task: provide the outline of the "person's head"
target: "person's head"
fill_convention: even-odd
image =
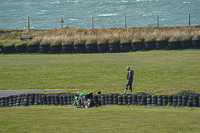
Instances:
[[[97,91],[97,95],[101,95],[101,91]]]
[[[128,72],[130,69],[130,67],[128,66],[126,68]]]

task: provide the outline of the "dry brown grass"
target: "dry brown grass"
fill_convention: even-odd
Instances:
[[[66,27],[62,29],[61,28],[45,29],[33,29],[29,30],[9,29],[0,29],[0,40],[15,40],[20,38],[21,37],[27,37],[31,36],[36,37],[43,38],[42,42],[40,43],[50,43],[49,41],[59,42],[63,44],[63,42],[67,43],[66,41],[70,42],[79,43],[88,43],[97,41],[97,43],[101,43],[110,41],[111,42],[119,41],[123,42],[134,41],[139,41],[143,40],[147,41],[156,40],[173,40],[175,37],[177,41],[178,40],[189,38],[190,39],[195,38],[199,38],[200,36],[200,25],[195,25],[197,26],[181,26],[153,27],[134,27],[124,28],[120,27],[114,28],[105,28],[93,29],[89,29],[70,27]]]

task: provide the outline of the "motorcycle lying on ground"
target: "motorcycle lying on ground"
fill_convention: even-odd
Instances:
[[[92,103],[93,93],[83,94],[85,93],[79,93],[81,94],[78,93],[74,95],[73,108],[83,107],[84,108],[88,108],[92,106]]]

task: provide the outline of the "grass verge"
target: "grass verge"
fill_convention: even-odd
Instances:
[[[97,108],[95,107],[87,109],[82,108],[74,109],[70,106],[36,106],[22,107],[0,108],[0,125],[1,133],[10,132],[16,133],[18,132],[22,133],[29,132],[29,133],[36,132],[54,132],[52,133],[59,132],[110,132],[133,132],[137,133],[144,132],[166,132],[170,133],[179,132],[191,132],[195,133],[199,132],[200,128],[199,124],[200,118],[200,108],[176,107],[154,107],[142,106],[144,107],[136,106],[116,106],[102,106]]]
[[[189,89],[198,93],[199,92],[200,68],[200,50],[190,50],[162,51],[134,52],[126,53],[122,53],[90,54],[67,54],[57,55],[35,54],[0,55],[0,89],[2,90],[33,89],[78,89],[82,92],[86,90],[85,94],[89,91],[95,92],[100,89],[104,93],[122,93],[126,82],[126,66],[130,66],[135,72],[133,86],[133,92],[135,93],[144,92],[153,94],[174,94],[181,90],[185,90]]]

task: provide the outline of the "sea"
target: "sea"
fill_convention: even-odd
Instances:
[[[85,29],[108,27],[125,27],[125,24],[127,27],[146,26],[157,26],[157,19],[160,26],[183,26],[189,24],[189,15],[190,17],[190,25],[200,25],[200,0],[0,0],[0,29],[28,29],[28,17],[29,19],[31,29],[40,29],[61,28],[61,17],[63,21],[62,26],[87,28]]]

